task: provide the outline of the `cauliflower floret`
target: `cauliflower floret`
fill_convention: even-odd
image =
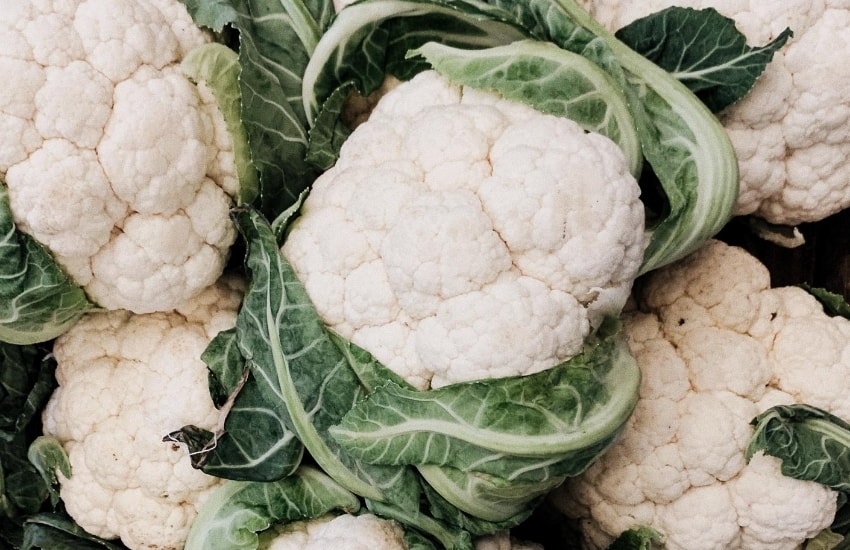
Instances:
[[[612,30],[619,29],[634,20],[669,7],[712,8],[732,19],[751,44],[767,44],[788,27],[795,35],[775,56],[749,94],[720,115],[738,156],[741,175],[741,190],[735,214],[754,214],[772,223],[792,225],[820,220],[850,206],[850,164],[846,160],[850,154],[850,139],[845,129],[850,122],[850,100],[843,91],[850,88],[850,69],[842,54],[850,51],[850,10],[845,2],[833,0],[788,0],[781,2],[756,2],[745,0],[580,0],[597,20]]]
[[[194,25],[185,7],[177,0],[10,0],[0,14],[0,68],[16,76],[16,84],[0,91],[0,179],[7,187],[12,214],[17,227],[44,245],[73,280],[84,288],[90,300],[106,309],[124,309],[139,313],[170,310],[215,282],[221,273],[236,232],[227,215],[238,189],[231,139],[212,95],[202,84],[197,87],[182,74],[178,64],[192,48],[208,43],[209,37]]]
[[[643,203],[622,151],[604,136],[585,132],[573,121],[541,113],[488,92],[456,87],[434,71],[426,71],[388,92],[342,146],[338,162],[316,181],[282,248],[326,323],[420,389],[476,379],[528,374],[554,366],[579,352],[587,335],[609,314],[620,314],[642,261],[645,244]]]
[[[57,388],[42,413],[44,432],[58,439],[70,458],[72,477],[60,476],[60,494],[69,514],[86,531],[106,539],[119,538],[130,549],[181,549],[198,509],[221,480],[193,468],[184,448],[162,441],[165,435],[190,423],[212,431],[220,420],[209,393],[207,368],[199,357],[211,339],[220,331],[234,326],[243,286],[240,280],[226,276],[192,300],[169,313],[133,314],[124,310],[88,314],[55,342]]]
[[[797,287],[771,288],[767,269],[742,249],[711,240],[703,248],[682,261],[651,274],[635,297],[635,306],[625,313],[624,328],[643,376],[638,404],[619,441],[581,476],[570,480],[552,495],[553,502],[569,517],[581,520],[588,547],[604,548],[625,529],[647,525],[661,532],[668,550],[731,548],[743,550],[793,550],[831,524],[836,512],[837,493],[818,483],[782,476],[778,459],[757,453],[747,463],[745,453],[752,431],[750,420],[775,404],[807,403],[850,419],[845,397],[850,389],[850,320],[827,316],[812,296]]]
[[[345,514],[339,515],[327,515],[319,518],[276,526],[260,534],[259,550],[324,550],[332,548],[351,550],[407,550],[408,547],[404,540],[404,530],[397,522],[381,518],[369,513],[358,515]]]

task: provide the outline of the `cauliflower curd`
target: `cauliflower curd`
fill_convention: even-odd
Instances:
[[[238,189],[231,139],[211,92],[183,76],[179,63],[191,49],[209,40],[193,23],[184,6],[175,0],[10,0],[0,10],[0,68],[16,82],[0,88],[0,182],[6,183],[13,217],[17,227],[47,247],[60,266],[85,290],[90,299],[103,308],[131,310],[140,313],[171,309],[213,283],[222,272],[226,254],[236,235],[227,215]]]
[[[242,294],[242,282],[226,276],[193,299],[168,313],[133,314],[124,310],[88,314],[55,342],[57,387],[43,413],[44,433],[59,439],[71,463],[71,478],[60,477],[60,494],[69,514],[85,531],[105,539],[119,538],[131,550],[144,549],[181,550],[190,526],[205,498],[223,481],[193,468],[187,451],[179,445],[163,442],[163,436],[188,424],[215,430],[220,416],[209,394],[207,369],[200,356],[217,332],[233,327]]]
[[[570,120],[544,114],[491,93],[452,85],[434,71],[426,71],[390,91],[343,145],[338,162],[316,181],[282,248],[326,323],[420,389],[477,379],[529,374],[554,366],[580,351],[585,338],[606,314],[617,314],[625,303],[644,254],[644,210],[636,180],[629,173],[625,156],[609,138],[586,132]]]
[[[778,458],[758,453],[747,463],[745,451],[752,433],[751,419],[774,405],[806,403],[847,419],[850,415],[847,397],[850,385],[850,320],[827,316],[816,299],[799,287],[771,288],[767,269],[742,249],[711,240],[706,246],[677,264],[653,273],[635,297],[639,308],[624,315],[624,329],[642,374],[640,400],[619,441],[583,474],[554,492],[553,499],[567,516],[580,520],[589,548],[605,548],[625,529],[646,525],[661,531],[667,550],[794,550],[831,524],[836,514],[838,493],[819,483],[783,476]]]
[[[392,520],[384,519],[369,513],[358,515],[345,514],[337,515],[330,514],[309,520],[298,521],[282,525],[272,525],[270,529],[262,532],[259,538],[258,550],[325,550],[333,548],[341,550],[407,550],[408,546],[404,540],[404,531],[400,524]]]

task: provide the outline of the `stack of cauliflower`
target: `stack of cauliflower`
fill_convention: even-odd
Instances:
[[[704,248],[679,263],[655,273],[636,294],[637,308],[625,315],[625,330],[643,375],[640,400],[621,440],[583,475],[570,481],[552,496],[567,516],[580,520],[589,548],[604,548],[625,529],[647,525],[660,531],[668,550],[705,550],[723,548],[746,550],[793,550],[831,524],[836,512],[837,493],[817,483],[782,476],[778,459],[757,453],[748,464],[744,452],[752,432],[751,419],[771,406],[806,403],[850,419],[850,320],[827,316],[815,298],[799,287],[770,288],[769,271],[745,250],[711,240]]]

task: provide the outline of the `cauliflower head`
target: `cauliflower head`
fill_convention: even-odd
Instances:
[[[367,513],[359,515],[346,514],[336,515],[330,514],[309,520],[295,522],[275,527],[261,533],[258,550],[326,550],[332,548],[351,550],[407,550],[408,546],[404,540],[404,529],[396,522]]]
[[[850,100],[844,91],[850,88],[850,68],[844,59],[850,51],[850,10],[846,2],[838,0],[789,0],[781,2],[760,2],[744,0],[581,0],[596,19],[614,31],[639,18],[668,7],[713,8],[733,21],[751,44],[766,44],[789,27],[795,36],[777,53],[749,94],[720,115],[739,159],[741,190],[735,212],[739,215],[753,214],[772,223],[792,225],[820,220],[850,206],[850,162],[850,137],[846,130],[850,120]]]
[[[58,384],[43,413],[44,433],[59,439],[71,463],[71,478],[60,477],[60,495],[71,517],[85,530],[104,539],[120,538],[129,549],[180,550],[201,504],[221,480],[195,469],[183,447],[162,441],[165,435],[190,423],[212,431],[219,423],[219,414],[209,394],[207,369],[200,357],[209,341],[220,331],[234,326],[243,284],[227,275],[173,311],[137,315],[123,310],[88,314],[57,340],[53,350],[57,361],[56,377]]]
[[[227,215],[238,189],[231,136],[210,90],[201,83],[198,87],[182,74],[179,63],[190,50],[209,41],[207,36],[194,25],[184,6],[177,0],[9,0],[0,14],[0,66],[6,74],[16,74],[15,84],[0,91],[0,180],[6,184],[15,225],[48,248],[57,262],[99,307],[144,313],[172,309],[214,282],[223,271],[227,251],[237,235]]]
[[[571,120],[544,114],[491,93],[455,86],[434,71],[426,71],[390,90],[344,143],[337,163],[316,181],[282,248],[326,323],[420,389],[470,380],[528,374],[549,368],[578,353],[587,335],[605,315],[620,313],[642,261],[644,246],[644,207],[622,151],[606,137],[585,132]]]
[[[748,463],[744,453],[752,431],[750,421],[764,410],[779,404],[807,403],[850,419],[850,320],[827,316],[816,299],[798,287],[771,288],[767,268],[742,249],[713,240],[685,260],[653,273],[636,294],[636,306],[625,313],[624,329],[643,376],[638,404],[619,441],[581,476],[570,480],[553,494],[553,501],[567,516],[580,520],[589,548],[604,548],[625,529],[646,525],[663,533],[665,546],[669,550],[731,548],[746,550],[793,550],[831,524],[836,512],[837,493],[815,482],[802,481],[781,475],[780,460],[757,452]]]

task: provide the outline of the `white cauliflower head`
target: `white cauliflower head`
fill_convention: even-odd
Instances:
[[[184,448],[162,440],[165,435],[188,424],[211,430],[217,427],[220,415],[210,398],[207,369],[200,356],[211,339],[222,330],[233,327],[242,294],[242,282],[227,276],[172,312],[135,314],[123,310],[88,314],[55,342],[57,387],[43,412],[44,432],[58,439],[70,458],[71,478],[60,477],[60,494],[69,514],[85,530],[104,539],[120,538],[129,549],[181,550],[193,518],[208,495],[222,481],[193,468]]]
[[[237,235],[227,215],[238,189],[231,139],[211,92],[202,84],[197,86],[182,74],[179,63],[192,48],[208,42],[208,37],[194,25],[184,6],[178,0],[10,0],[0,13],[0,65],[6,73],[18,75],[15,85],[0,89],[0,180],[6,184],[15,224],[49,249],[58,263],[100,307],[144,313],[171,309],[213,283],[222,272],[228,250]]]
[[[748,96],[722,113],[721,118],[738,156],[741,176],[741,190],[735,214],[754,214],[772,223],[792,225],[820,220],[850,206],[850,137],[845,129],[850,123],[850,97],[844,92],[850,88],[850,66],[844,60],[850,49],[850,8],[844,0],[785,0],[781,2],[735,0],[580,0],[601,23],[615,31],[636,19],[672,6],[696,8],[714,8],[723,15],[732,19],[751,45],[762,45],[774,40],[785,28],[790,28],[795,35],[775,56]]]
[[[454,86],[434,71],[426,71],[384,95],[368,119],[344,143],[337,163],[316,181],[282,249],[306,287],[319,312],[331,328],[372,353],[376,358],[421,389],[457,382],[537,372],[575,355],[594,326],[607,314],[617,314],[625,303],[645,251],[644,210],[636,183],[619,148],[604,136],[587,133],[570,120],[543,114],[490,93]]]
[[[315,519],[295,522],[275,527],[261,533],[258,550],[325,550],[334,548],[349,550],[407,550],[408,546],[404,540],[404,529],[396,522],[367,513],[359,515],[346,514],[336,515],[330,514]]]
[[[797,287],[770,288],[768,269],[742,249],[711,240],[703,248],[682,261],[651,274],[636,296],[637,308],[626,312],[624,329],[643,376],[638,404],[619,441],[581,476],[570,480],[553,494],[553,501],[570,517],[580,519],[589,547],[604,548],[625,529],[647,525],[661,532],[668,550],[731,548],[746,550],[793,550],[831,524],[836,512],[837,494],[821,484],[782,476],[779,459],[758,453],[747,464],[745,450],[752,433],[751,420],[766,409],[779,404],[806,403],[850,419],[846,396],[850,390],[850,320],[827,316],[814,297]]]

